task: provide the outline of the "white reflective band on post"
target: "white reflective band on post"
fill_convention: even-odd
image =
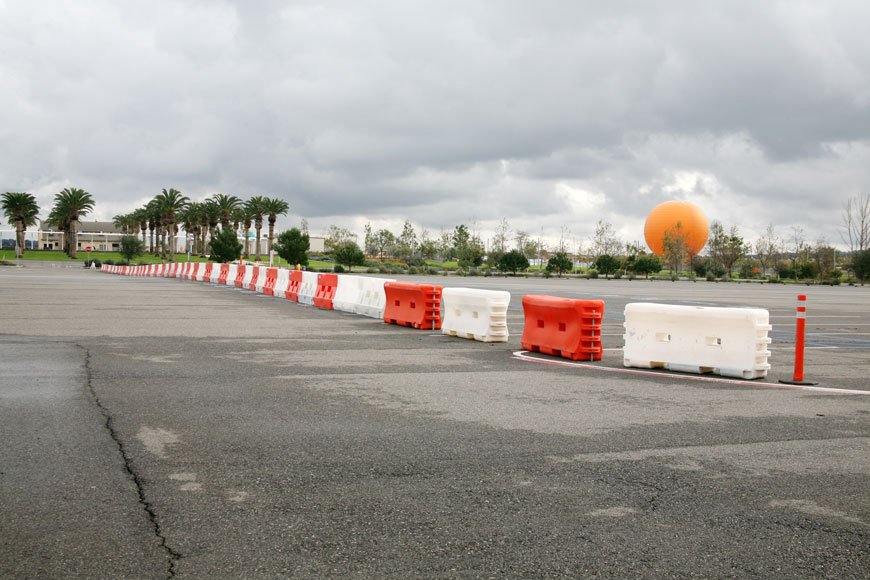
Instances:
[[[798,311],[796,317],[799,319],[805,319],[806,317],[806,312],[804,311]]]

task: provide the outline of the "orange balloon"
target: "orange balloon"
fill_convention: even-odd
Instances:
[[[646,220],[644,230],[645,239],[648,246],[653,253],[660,256],[663,254],[663,246],[665,235],[679,224],[681,232],[685,235],[689,254],[696,255],[703,249],[706,243],[709,229],[707,219],[699,207],[689,202],[681,201],[669,201],[660,204],[651,211]]]

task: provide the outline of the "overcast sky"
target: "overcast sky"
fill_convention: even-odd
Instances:
[[[754,240],[770,222],[784,238],[795,224],[803,227],[809,240],[823,236],[840,246],[841,209],[847,199],[870,191],[870,4],[865,1],[676,1],[668,2],[388,1],[84,1],[0,0],[0,190],[35,193],[45,216],[58,190],[79,186],[94,195],[98,220],[131,211],[170,186],[197,200],[218,193],[280,197],[289,202],[292,213],[278,222],[285,229],[306,218],[314,235],[333,223],[361,233],[366,222],[398,232],[406,218],[435,235],[460,223],[473,224],[485,239],[503,217],[516,229],[556,241],[563,225],[577,242],[587,242],[599,218],[611,222],[625,241],[643,240],[643,219],[657,203],[673,199],[695,202],[708,215]]]

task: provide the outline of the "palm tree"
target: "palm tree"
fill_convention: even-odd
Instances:
[[[215,203],[219,211],[219,219],[222,229],[230,228],[229,227],[232,212],[243,205],[242,201],[239,197],[219,193],[212,196],[211,201]]]
[[[256,240],[255,261],[260,261],[260,237],[263,223],[264,207],[267,198],[260,196],[254,196],[246,202],[246,207],[253,218],[256,232]]]
[[[196,208],[197,204],[194,202],[190,202],[183,210],[178,213],[177,219],[186,233],[185,242],[185,249],[189,251],[187,236],[193,231],[194,225],[194,220],[198,221],[198,217],[196,214]]]
[[[209,199],[202,203],[203,214],[201,217],[201,221],[204,226],[202,236],[201,256],[204,257],[207,248],[206,239],[206,233],[208,233],[209,239],[214,239],[215,235],[215,230],[220,220],[220,210],[218,206],[213,200]]]
[[[113,217],[113,224],[118,228],[125,234],[129,234],[132,225],[131,214],[120,214]]]
[[[149,253],[156,255],[157,251],[157,247],[155,244],[155,230],[157,230],[161,216],[159,205],[155,197],[147,203],[144,209],[147,218],[148,226],[150,233],[150,242]],[[158,237],[158,243],[160,233],[161,232],[157,231]]]
[[[79,218],[88,214],[93,210],[94,200],[88,192],[78,188],[66,188],[54,196],[55,206],[52,211],[56,219],[62,219],[68,230],[68,255],[73,259],[77,259],[77,231]]]
[[[175,236],[177,232],[176,221],[176,212],[184,209],[189,202],[189,198],[182,195],[180,191],[172,188],[168,190],[164,188],[161,193],[155,198],[158,202],[163,218],[164,230],[168,232],[170,251],[169,261],[174,263],[175,247]],[[162,254],[165,260],[165,243]]]
[[[59,205],[55,204],[52,208],[47,218],[44,222],[45,225],[62,232],[62,249],[65,253],[69,253],[68,220],[66,216],[61,215],[62,211]]]
[[[254,215],[249,206],[249,202],[247,202],[240,211],[243,219],[242,220],[244,239],[243,257],[248,260],[250,256],[250,247],[249,235]]]
[[[34,196],[28,193],[21,193],[5,192],[0,199],[0,207],[5,215],[10,225],[14,223],[16,227],[16,258],[22,258],[25,242],[24,237],[27,226],[35,225],[39,209]]]
[[[230,218],[234,232],[238,235],[240,226],[245,219],[246,213],[243,207],[239,207],[234,210],[231,215]]]
[[[147,245],[147,229],[148,223],[146,208],[138,208],[131,213],[132,219],[136,220],[137,228],[142,234],[143,242],[143,247]]]
[[[263,212],[268,215],[268,224],[269,222],[267,255],[271,256],[272,246],[274,235],[274,229],[278,214],[279,215],[286,215],[289,210],[289,204],[284,200],[276,198],[273,199],[265,198],[263,206]]]

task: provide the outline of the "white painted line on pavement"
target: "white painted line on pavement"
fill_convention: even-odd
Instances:
[[[550,360],[529,356],[529,351],[522,350],[513,352],[513,358],[521,361],[601,371],[672,379],[750,386],[796,390],[803,390],[824,393],[858,395],[870,395],[870,391],[854,390],[802,385],[791,385],[776,383],[770,383],[702,376],[668,374],[663,372],[654,372],[635,369],[607,367],[562,360]]]

